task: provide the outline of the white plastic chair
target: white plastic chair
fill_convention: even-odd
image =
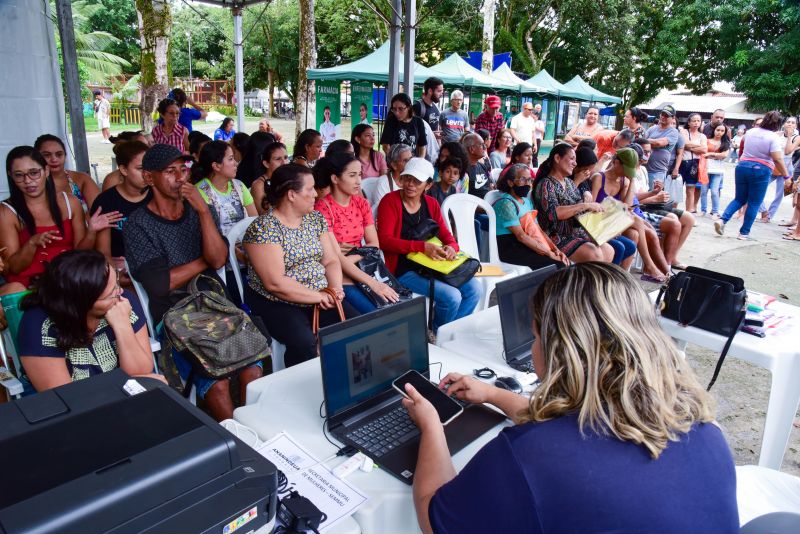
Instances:
[[[799,532],[796,528],[792,530],[760,530],[754,525],[748,525],[760,517],[781,512],[791,512],[798,513],[800,509],[800,478],[768,468],[752,465],[736,466],[737,492],[740,526],[749,526],[750,530],[742,529],[742,532]],[[800,525],[796,519],[795,525]]]
[[[475,211],[479,208],[484,210],[488,216],[489,222],[488,242],[489,246],[489,264],[499,266],[506,274],[502,276],[481,276],[477,277],[483,286],[484,298],[478,309],[482,310],[488,307],[491,293],[497,282],[509,279],[531,271],[529,267],[500,262],[496,238],[496,217],[492,206],[481,198],[467,194],[455,194],[446,198],[442,206],[442,214],[445,221],[452,232],[450,214],[454,223],[460,249],[475,258],[480,258],[474,224]]]
[[[244,302],[243,284],[240,270],[238,267],[238,260],[236,256],[236,246],[249,226],[257,217],[253,216],[244,218],[233,226],[229,231],[226,237],[229,244],[229,250],[228,263],[231,265],[241,301]]]
[[[148,331],[148,335],[150,342],[151,350],[154,354],[160,351],[161,347],[160,343],[156,338],[156,334],[152,318],[149,307],[149,298],[141,283],[134,279],[133,275],[131,273],[127,260],[125,260],[125,268],[137,294],[144,313]],[[157,363],[154,356],[154,363],[156,363],[156,371],[158,371]]]

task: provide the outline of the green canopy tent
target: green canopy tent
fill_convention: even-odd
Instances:
[[[549,92],[556,91],[550,94],[555,94],[563,99],[584,100],[591,100],[591,95],[587,93],[569,88],[554,79],[547,71],[543,69],[538,73],[527,80],[528,83],[548,88]]]
[[[442,73],[451,78],[460,78],[461,81],[452,85],[460,85],[466,87],[478,89],[490,89],[496,91],[504,91],[519,92],[519,84],[506,81],[484,73],[468,64],[463,58],[454,53],[443,61],[431,67],[432,70]],[[443,76],[438,76],[445,81],[445,84],[451,85]]]
[[[620,98],[606,94],[592,87],[587,83],[577,74],[574,78],[562,85],[572,90],[591,95],[590,101],[600,102],[608,104],[618,104],[622,102]]]
[[[519,92],[524,95],[537,94],[548,94],[557,96],[557,91],[551,88],[529,82],[517,76],[506,63],[502,63],[498,68],[493,71],[492,76],[493,78],[512,84],[517,84],[519,88]]]
[[[387,40],[377,49],[368,55],[350,63],[329,68],[319,69],[308,69],[307,74],[309,80],[349,81],[365,81],[377,83],[387,83],[388,81],[390,59],[389,54],[389,43]],[[422,83],[428,78],[434,76],[441,78],[447,85],[460,85],[463,80],[456,76],[451,76],[433,69],[425,67],[415,62],[414,67],[414,77],[415,83]],[[401,53],[399,78],[403,79],[404,74],[403,69],[403,59]]]

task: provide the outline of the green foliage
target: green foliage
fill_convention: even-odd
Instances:
[[[797,58],[800,47],[800,4],[795,0],[728,0],[715,7],[714,13],[720,22],[717,55],[720,76],[733,82],[736,89],[745,93],[748,97],[751,109],[762,111],[777,109],[794,114],[800,113],[800,63]]]
[[[93,10],[86,20],[93,30],[105,32],[114,36],[117,40],[109,44],[104,50],[126,60],[130,65],[123,65],[123,73],[131,75],[139,73],[140,63],[140,44],[138,28],[138,21],[134,2],[130,0],[93,0]]]
[[[170,62],[174,76],[189,77],[189,49],[187,32],[191,34],[192,74],[195,78],[222,79],[233,79],[234,73],[233,44],[233,23],[230,9],[214,8],[195,3],[192,10],[185,5],[176,5],[173,10],[173,22],[171,34]],[[247,18],[256,8],[244,10]]]

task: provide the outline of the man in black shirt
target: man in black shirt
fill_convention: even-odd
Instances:
[[[424,82],[423,89],[423,94],[420,100],[416,101],[413,106],[413,111],[415,115],[420,117],[429,124],[438,142],[440,142],[441,134],[439,122],[440,110],[438,106],[444,91],[443,81],[436,77],[430,77]]]
[[[479,135],[472,133],[465,136],[462,142],[469,161],[467,172],[469,179],[468,193],[483,198],[490,190],[494,189],[494,185],[491,179],[491,167],[489,163],[485,161],[486,149],[483,139]]]
[[[192,157],[184,156],[177,148],[164,144],[156,144],[147,151],[142,160],[144,183],[152,188],[152,199],[131,214],[123,230],[126,257],[132,277],[141,283],[150,300],[149,306],[154,325],[160,324],[167,310],[183,296],[174,292],[185,287],[197,274],[207,271],[212,275],[227,262],[228,246],[218,230],[215,211],[210,209],[195,186],[188,181],[188,169],[185,163]],[[217,381],[196,377],[194,381],[198,397],[205,398],[212,416],[219,420],[232,417],[233,405],[229,392],[229,379]],[[252,365],[239,373],[243,392],[247,383],[261,376],[261,368]],[[191,367],[185,359],[173,353],[174,361],[182,377],[186,379]]]

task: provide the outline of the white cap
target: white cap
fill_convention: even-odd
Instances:
[[[434,169],[431,163],[424,158],[414,157],[407,162],[404,169],[400,175],[408,175],[412,176],[423,183],[433,178],[434,173]]]

